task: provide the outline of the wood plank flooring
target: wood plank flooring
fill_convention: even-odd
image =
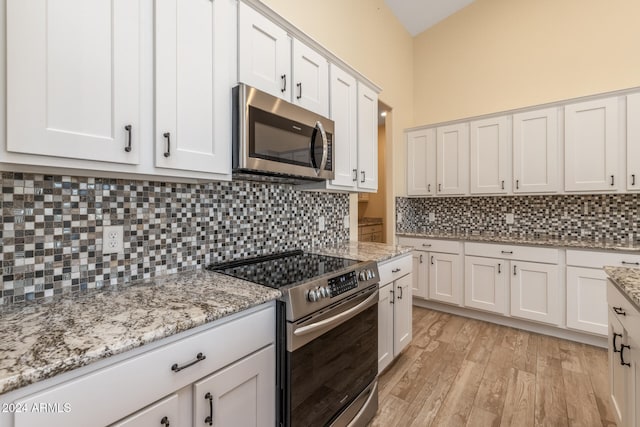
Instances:
[[[413,339],[411,344],[381,376],[379,382],[379,410],[370,427],[423,426],[615,426],[614,416],[610,405],[606,350],[560,339],[413,306]]]

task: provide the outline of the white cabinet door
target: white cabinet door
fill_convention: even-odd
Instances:
[[[558,166],[558,112],[555,107],[542,110],[513,114],[513,189],[514,193],[522,193],[555,192],[559,191]]]
[[[623,426],[629,425],[627,412],[628,390],[630,379],[628,369],[620,363],[620,353],[621,345],[626,345],[626,334],[623,326],[616,316],[613,312],[609,312],[608,341],[609,376],[610,394],[610,398],[617,424]]]
[[[625,348],[625,362],[629,363],[628,369],[629,381],[629,394],[627,402],[630,409],[630,425],[636,426],[640,425],[640,344],[640,337],[629,333],[628,340],[629,348]]]
[[[510,175],[509,152],[510,143],[509,138],[509,122],[506,116],[474,121],[470,125],[470,194],[506,194],[510,187]]]
[[[393,351],[394,341],[393,305],[395,301],[394,292],[394,282],[386,284],[379,289],[378,314],[378,370],[379,374],[383,370],[390,364],[394,357]]]
[[[394,318],[394,346],[393,344],[394,357],[398,355],[410,342],[412,338],[412,297],[411,292],[412,278],[412,274],[408,274],[392,283],[395,287]]]
[[[358,189],[373,192],[377,191],[378,185],[378,105],[378,98],[377,93],[362,83],[358,82],[358,167],[359,171],[358,184]]]
[[[615,97],[578,103],[565,106],[565,191],[592,191],[615,190],[620,189],[623,178],[619,172],[619,159],[618,102]]]
[[[558,325],[560,320],[558,266],[546,264],[518,261],[513,261],[510,268],[511,282],[511,312],[512,316],[554,325]]]
[[[7,60],[7,150],[13,152],[122,163],[138,164],[140,152],[140,90],[141,74],[140,70],[141,4],[140,0],[93,0],[28,1],[12,0],[6,3]]]
[[[468,193],[469,183],[469,131],[466,123],[437,127],[437,193],[445,195],[462,195]]]
[[[298,40],[293,39],[293,82],[295,83],[293,97],[293,102],[309,110],[326,117],[329,115],[329,64],[326,58]]]
[[[428,296],[428,261],[429,255],[427,252],[419,251],[414,251],[413,254],[412,287],[412,296],[426,299]]]
[[[498,259],[479,257],[465,256],[465,306],[497,313],[504,315],[506,314],[507,300],[507,288],[509,273],[509,261]]]
[[[273,344],[245,358],[194,384],[194,425],[235,426],[267,426],[272,427],[275,419],[275,349]]]
[[[603,270],[599,269],[572,267],[567,267],[567,327],[605,336],[608,330],[607,319],[607,275]]]
[[[155,10],[155,30],[156,50],[155,73],[156,82],[155,159],[157,167],[225,174],[231,174],[231,158],[230,143],[231,137],[230,72],[226,62],[229,56],[228,34],[233,31],[230,15],[224,8],[231,8],[231,3],[227,1],[175,0],[156,1]]]
[[[285,30],[243,2],[239,2],[239,34],[238,49],[239,61],[238,80],[272,95],[290,101],[292,81],[291,75],[291,39]]]
[[[436,188],[436,133],[435,129],[425,129],[409,132],[407,134],[407,194],[410,196],[419,196],[434,195]]]
[[[358,151],[357,128],[357,81],[354,77],[332,63],[330,69],[330,117],[334,122],[334,132],[333,141],[335,152],[334,165],[335,177],[330,186],[353,190],[357,187],[357,157]]]
[[[627,190],[640,190],[640,93],[634,93],[626,97],[627,101],[627,157]]]
[[[452,304],[460,305],[462,301],[461,288],[462,290],[461,275],[461,264],[460,255],[439,253],[429,253],[429,299]]]
[[[178,394],[174,394],[166,398],[149,406],[119,422],[112,425],[112,427],[136,427],[161,426],[179,425],[180,413],[180,404]]]

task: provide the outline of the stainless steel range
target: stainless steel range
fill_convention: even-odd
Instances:
[[[278,380],[278,425],[295,427],[318,426],[365,426],[377,412],[378,290],[379,273],[375,262],[364,262],[297,251],[209,266],[209,268],[224,274],[281,289],[283,296],[278,305]]]

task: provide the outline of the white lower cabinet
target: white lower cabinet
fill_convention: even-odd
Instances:
[[[509,272],[508,267],[508,262],[498,259],[469,256],[465,256],[465,306],[501,314],[507,314],[507,299],[508,277]]]
[[[214,425],[272,425],[275,421],[275,309],[271,302],[226,319],[221,319],[194,332],[190,331],[165,339],[166,345],[160,342],[151,344],[151,351],[142,347],[114,357],[115,361],[110,364],[98,363],[99,369],[89,365],[71,379],[60,380],[55,377],[12,392],[10,396],[4,396],[23,408],[34,408],[43,403],[57,403],[61,407],[54,415],[49,411],[26,411],[14,413],[13,427],[31,427],[36,425],[59,426],[148,426],[211,425],[202,421],[213,412]],[[3,414],[0,419],[2,425],[8,424]]]
[[[378,309],[378,372],[384,370],[401,352],[408,345],[412,338],[412,257],[407,255],[396,258],[379,266],[380,276],[380,283]]]
[[[607,289],[609,330],[608,341],[610,397],[616,419],[617,425],[623,427],[636,427],[640,425],[640,406],[639,402],[640,396],[640,311],[629,302],[626,298],[617,288],[615,284],[608,282]]]
[[[413,250],[413,261],[412,296],[426,299],[428,296],[428,252]]]
[[[561,307],[559,299],[559,271],[558,266],[533,262],[518,261],[511,263],[511,303],[510,312],[512,316],[554,325],[559,325],[561,316]]]

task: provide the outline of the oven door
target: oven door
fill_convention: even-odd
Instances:
[[[375,382],[377,374],[378,334],[378,295],[377,284],[323,312],[297,323],[289,323],[287,335],[288,389],[289,423],[284,423],[293,427],[302,426],[321,426],[330,425],[351,404],[363,406],[372,402],[371,397],[361,403],[355,402],[365,390]],[[357,413],[360,409],[348,408]],[[377,406],[377,395],[374,402]]]

